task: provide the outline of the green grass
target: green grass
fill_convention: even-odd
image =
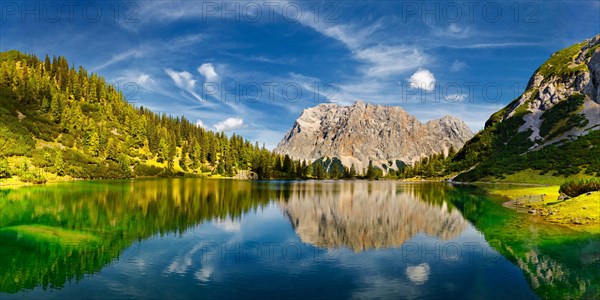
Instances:
[[[86,245],[100,242],[100,238],[92,234],[82,231],[68,230],[58,227],[42,225],[32,224],[30,225],[20,225],[7,227],[0,229],[0,237],[14,236],[19,240],[24,240],[34,242],[42,241],[59,243],[65,245]]]
[[[584,194],[564,201],[553,203],[546,203],[546,209],[555,213],[546,218],[551,222],[569,224],[575,223],[578,224],[588,225],[593,228],[595,227],[596,232],[600,232],[600,192],[592,192],[589,194]]]
[[[562,176],[555,176],[550,172],[543,174],[538,170],[527,169],[525,170],[519,171],[512,174],[508,174],[503,177],[504,178],[488,177],[480,179],[484,181],[506,183],[521,183],[543,185],[559,185],[568,180],[577,179],[583,179],[594,178],[594,176],[581,173],[576,175],[571,175],[566,177]]]
[[[517,187],[510,185],[500,185],[492,187],[494,188],[487,190],[492,194],[506,197],[511,199],[515,199],[526,196],[535,195],[540,195],[545,194],[544,202],[550,201],[555,202],[559,195],[559,186],[555,186],[529,187],[523,187],[521,186]]]
[[[522,197],[544,195],[543,201],[524,204],[523,206],[534,210],[547,221],[567,226],[573,229],[595,233],[600,233],[600,192],[594,192],[565,200],[558,200],[559,192],[559,186],[555,185],[538,187],[528,187],[509,185],[493,185],[495,186],[483,187],[491,194],[501,196],[514,200]]]
[[[572,74],[580,70],[587,70],[587,66],[583,63],[575,66],[572,66],[571,64],[575,57],[580,51],[585,42],[575,44],[569,47],[559,51],[553,54],[543,65],[538,68],[538,72],[545,78],[553,75],[561,77],[562,75]]]

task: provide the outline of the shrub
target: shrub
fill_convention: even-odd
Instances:
[[[19,178],[24,182],[30,182],[36,184],[41,184],[46,182],[47,180],[44,176],[38,173],[32,172],[26,172]]]
[[[158,167],[154,166],[145,164],[139,164],[135,166],[134,171],[136,176],[157,176],[162,173],[165,169]]]
[[[561,193],[571,197],[575,197],[588,192],[595,191],[600,191],[600,179],[594,179],[573,180],[565,182],[560,186],[559,193]]]
[[[10,170],[10,168],[8,162],[5,157],[0,157],[0,178],[9,178],[12,176]]]

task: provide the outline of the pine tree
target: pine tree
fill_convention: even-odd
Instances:
[[[282,172],[283,172],[289,175],[293,175],[293,166],[292,161],[289,155],[285,154],[284,159],[282,165]]]
[[[120,151],[120,146],[116,139],[113,137],[108,138],[108,142],[106,150],[106,158],[107,160],[111,160],[117,162]]]
[[[451,145],[448,151],[448,153],[447,157],[449,158],[453,158],[456,153],[456,151],[453,145]]]
[[[350,178],[354,178],[358,175],[357,174],[354,164],[352,163],[350,168],[349,171],[349,176]]]
[[[331,178],[336,179],[338,179],[342,177],[342,172],[340,172],[339,167],[340,166],[336,163],[332,163],[331,172]]]
[[[307,163],[305,159],[304,161],[303,159],[301,167],[302,172],[300,178],[308,178],[310,174],[309,173],[309,168]]]
[[[11,176],[10,170],[8,162],[6,158],[0,156],[0,178],[10,178]]]
[[[50,112],[52,120],[57,124],[61,122],[62,113],[63,109],[63,103],[61,98],[59,94],[54,94],[51,101],[50,106]]]
[[[55,156],[53,164],[54,171],[57,175],[61,176],[65,175],[65,169],[64,162],[62,154],[62,151],[58,150]]]
[[[90,136],[88,144],[88,150],[92,156],[97,157],[99,156],[100,148],[100,141],[98,133],[95,131],[93,131]]]

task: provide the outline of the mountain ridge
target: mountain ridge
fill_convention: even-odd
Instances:
[[[305,109],[279,143],[274,151],[294,158],[313,161],[322,158],[338,158],[346,168],[353,165],[360,170],[365,169],[371,161],[374,166],[382,166],[384,171],[388,169],[399,169],[401,165],[414,163],[423,157],[434,154],[450,152],[450,148],[458,149],[474,135],[462,120],[449,115],[422,123],[399,106],[374,105],[359,100],[351,105],[345,106],[332,103],[321,104]]]

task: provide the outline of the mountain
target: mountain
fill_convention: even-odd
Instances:
[[[533,73],[523,94],[505,107],[492,115],[486,123],[484,130],[476,134],[457,154],[454,159],[455,170],[470,170],[458,176],[458,180],[473,180],[503,178],[508,175],[529,169],[542,174],[569,176],[579,174],[583,171],[588,175],[600,175],[600,34],[592,38],[559,51],[555,53]]]
[[[423,233],[445,240],[458,237],[468,225],[458,210],[452,208],[445,202],[440,203],[428,202],[418,189],[411,190],[411,186],[400,189],[394,181],[378,182],[358,181],[360,182],[342,182],[336,187],[321,185],[317,182],[308,182],[300,189],[293,189],[288,198],[280,204],[295,231],[302,241],[320,248],[330,248],[346,247],[358,252],[373,249],[399,247],[415,236]],[[323,189],[330,189],[324,194]]]
[[[405,164],[411,164],[423,157],[436,153],[448,153],[451,148],[458,149],[474,135],[464,122],[452,116],[444,116],[443,118],[422,123],[400,107],[373,105],[358,101],[350,106],[342,106],[335,104],[321,104],[305,110],[277,146],[275,152],[288,155],[293,158],[312,161],[322,158],[338,158],[345,167],[353,165],[360,171],[368,167],[370,161],[377,167],[382,167],[384,171],[388,169],[396,169]]]
[[[63,178],[126,178],[148,176],[166,176],[181,175],[204,176],[208,175],[241,176],[255,175],[261,178],[304,178],[308,172],[307,168],[302,168],[300,162],[287,160],[286,172],[273,173],[278,168],[276,162],[282,160],[279,156],[235,134],[228,136],[221,132],[213,132],[197,126],[185,118],[157,114],[143,107],[136,107],[126,101],[121,92],[96,74],[90,74],[82,67],[70,66],[64,57],[46,57],[42,60],[34,56],[13,50],[0,53],[0,179],[8,178],[12,180],[38,183]]]

